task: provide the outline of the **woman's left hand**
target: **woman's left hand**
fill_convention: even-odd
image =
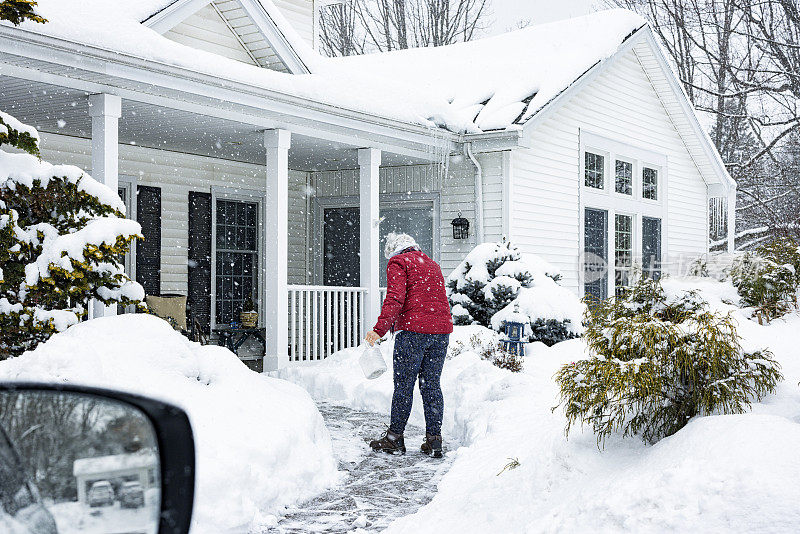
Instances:
[[[372,346],[376,342],[381,339],[381,336],[380,336],[373,330],[366,335],[365,340],[368,344]]]

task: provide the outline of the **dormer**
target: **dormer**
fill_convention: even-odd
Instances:
[[[142,23],[169,39],[187,46],[253,65],[281,72],[303,74],[310,72],[294,48],[286,33],[292,31],[305,37],[295,26],[302,28],[306,9],[311,22],[311,33],[313,37],[313,0],[253,0],[177,0]]]

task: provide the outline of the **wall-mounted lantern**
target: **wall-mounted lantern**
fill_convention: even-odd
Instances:
[[[469,236],[469,221],[461,216],[461,212],[459,212],[457,218],[452,221],[453,231],[453,238],[456,240],[467,239]]]

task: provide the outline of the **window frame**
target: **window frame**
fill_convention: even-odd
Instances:
[[[668,204],[666,196],[668,181],[668,156],[630,143],[602,136],[589,131],[579,130],[579,175],[580,179],[579,192],[579,230],[580,262],[581,266],[578,270],[581,295],[584,295],[585,285],[585,212],[587,208],[607,211],[608,243],[607,294],[612,297],[617,291],[616,277],[615,236],[616,214],[632,216],[632,234],[633,266],[642,266],[642,217],[661,218],[661,269],[662,275],[667,272],[665,266],[668,255]],[[606,155],[606,184],[605,191],[585,186],[584,175],[585,152]],[[633,182],[631,195],[616,192],[616,160],[633,163]],[[644,167],[653,168],[658,173],[657,200],[646,199],[642,197],[643,184],[641,179]],[[610,186],[612,173],[614,184]]]
[[[662,197],[661,184],[661,172],[658,166],[645,163],[646,164],[641,165],[640,174],[640,182],[641,200],[648,202],[659,202]],[[644,175],[647,168],[656,172],[656,186],[655,190],[656,194],[656,198],[654,199],[644,196]]]
[[[126,209],[126,218],[130,220],[137,221],[136,205],[135,201],[138,183],[137,177],[129,175],[118,175],[118,189],[125,189],[127,197],[124,202]],[[136,280],[136,240],[131,240],[129,251],[125,257],[125,274],[132,280]]]
[[[433,259],[440,263],[442,226],[441,221],[441,196],[439,192],[426,193],[420,192],[404,193],[383,193],[379,195],[380,208],[389,207],[393,208],[400,207],[429,207],[432,203],[433,215]],[[313,231],[312,242],[315,250],[322,250],[324,246],[324,210],[328,208],[360,208],[359,196],[337,196],[335,197],[315,197],[313,213],[314,221],[310,227]],[[324,281],[324,264],[322,254],[313,254],[313,285],[322,285]],[[379,254],[383,254],[382,248]]]
[[[613,172],[614,184],[614,194],[626,198],[636,198],[637,191],[636,184],[636,172],[637,164],[635,159],[616,154],[614,160]],[[631,190],[630,194],[618,192],[616,189],[617,181],[617,174],[616,167],[618,162],[626,163],[631,166],[631,179],[630,186]]]
[[[257,253],[255,268],[257,274],[256,281],[257,285],[256,292],[258,296],[259,327],[262,327],[266,308],[263,296],[265,275],[264,230],[263,226],[265,218],[266,200],[266,193],[254,190],[212,186],[211,191],[212,198],[211,207],[211,299],[210,322],[212,329],[219,327],[216,320],[217,297],[216,293],[217,277],[216,269],[217,261],[217,200],[253,203],[257,204],[256,212],[257,218],[257,233],[256,237]]]
[[[634,266],[636,262],[636,242],[637,236],[642,234],[642,232],[637,232],[637,226],[636,224],[637,218],[636,214],[617,210],[614,214],[613,227],[613,247],[609,256],[613,256],[613,277],[614,283],[612,288],[614,292],[609,291],[609,295],[613,295],[617,296],[620,288],[616,283],[616,276],[618,271],[627,271],[629,282],[633,280],[635,271]],[[630,246],[629,250],[630,256],[630,265],[625,268],[619,268],[617,264],[617,218],[626,217],[630,219]]]

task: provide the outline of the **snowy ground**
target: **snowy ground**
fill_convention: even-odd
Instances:
[[[344,533],[359,529],[364,532],[381,532],[395,519],[414,512],[429,502],[435,493],[437,484],[452,464],[452,456],[447,455],[442,459],[433,459],[418,451],[425,430],[414,426],[407,428],[407,454],[403,456],[371,451],[366,441],[382,435],[386,428],[386,418],[372,412],[359,411],[337,405],[322,403],[320,409],[330,433],[340,469],[348,474],[343,483],[310,500],[289,509],[278,525],[266,532],[285,534],[320,533]]]
[[[723,302],[736,296],[731,286],[704,280],[669,282],[672,289],[700,286],[719,311],[733,311],[746,348],[769,347],[782,365],[785,378],[776,391],[743,415],[698,417],[677,434],[649,447],[637,439],[610,438],[601,451],[591,431],[575,428],[567,440],[564,434],[565,419],[561,409],[551,410],[557,403],[557,389],[552,377],[560,366],[585,356],[582,340],[567,341],[548,348],[541,344],[530,345],[524,372],[516,375],[496,368],[469,352],[446,361],[442,379],[445,401],[444,433],[453,446],[462,446],[454,454],[453,466],[441,480],[433,500],[417,511],[393,521],[387,533],[463,532],[796,532],[800,521],[800,400],[799,313],[762,327]],[[387,415],[391,397],[391,372],[372,382],[363,378],[357,365],[358,349],[338,353],[318,366],[283,370],[280,375],[305,387],[314,398],[342,404]],[[422,424],[421,404],[417,392],[411,423]],[[474,331],[457,329],[454,340],[468,338]],[[501,471],[513,458],[519,462],[518,468]],[[384,345],[385,356],[390,361],[391,343]]]
[[[135,509],[122,509],[118,502],[108,507],[90,507],[84,503],[74,502],[60,503],[47,507],[56,521],[59,534],[105,534],[121,532],[157,533],[159,519],[158,498],[148,499],[147,506]]]

